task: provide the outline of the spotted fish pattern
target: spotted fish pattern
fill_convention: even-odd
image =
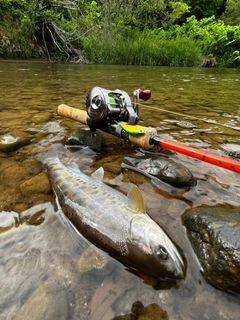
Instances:
[[[96,173],[90,177],[81,172],[76,165],[68,166],[64,165],[58,158],[49,158],[46,162],[51,183],[63,212],[81,234],[92,243],[126,265],[146,273],[160,279],[181,279],[184,277],[185,267],[181,256],[178,250],[159,225],[154,222],[146,213],[144,201],[141,192],[136,186],[132,186],[127,196],[116,190],[108,186],[102,182],[103,173],[103,169],[98,169]]]
[[[48,170],[50,179],[64,213],[75,226],[77,226],[79,231],[92,242],[99,247],[99,241],[102,241],[101,246],[107,248],[111,242],[112,248],[124,255],[128,255],[128,249],[126,241],[129,237],[129,229],[125,226],[129,225],[129,216],[126,211],[127,199],[122,193],[118,192],[99,181],[88,176],[83,173],[75,167],[68,167],[62,164],[59,159],[48,161]],[[116,215],[116,206],[118,211]],[[101,234],[100,239],[97,237]]]

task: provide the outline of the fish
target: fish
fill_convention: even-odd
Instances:
[[[77,230],[89,241],[100,249],[106,252],[112,257],[132,269],[154,277],[156,279],[164,281],[182,279],[185,277],[185,267],[182,255],[176,246],[162,229],[146,212],[143,196],[140,190],[136,185],[132,185],[127,196],[115,189],[103,183],[104,170],[101,166],[91,177],[83,173],[76,164],[66,165],[62,163],[58,157],[54,157],[47,160],[46,164],[51,184],[61,208],[63,212]]]

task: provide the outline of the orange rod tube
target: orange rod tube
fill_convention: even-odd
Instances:
[[[230,170],[235,172],[240,173],[240,162],[229,158],[225,157],[203,150],[190,147],[184,144],[162,138],[158,139],[158,143],[160,147],[168,149],[185,155],[199,160],[204,161],[217,166]]]

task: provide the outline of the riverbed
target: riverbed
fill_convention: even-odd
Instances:
[[[240,297],[216,289],[206,283],[201,274],[201,268],[191,247],[181,217],[189,209],[203,205],[239,208],[240,198],[239,174],[192,158],[165,150],[154,148],[154,152],[164,153],[171,159],[186,166],[194,175],[196,184],[189,188],[176,188],[162,182],[155,184],[138,173],[121,170],[122,157],[139,155],[139,147],[104,133],[104,144],[100,151],[94,151],[84,148],[67,148],[64,143],[72,131],[85,126],[73,120],[61,117],[56,112],[57,105],[64,103],[73,107],[85,110],[86,95],[92,87],[99,86],[108,89],[122,89],[131,96],[136,88],[151,89],[151,98],[140,105],[142,125],[156,128],[161,137],[238,160],[240,156],[240,77],[238,69],[224,69],[123,66],[57,64],[41,62],[0,62],[0,137],[15,132],[23,134],[26,141],[15,150],[0,150],[0,235],[1,319],[39,319],[42,315],[46,319],[73,319],[110,320],[117,316],[130,314],[132,306],[138,300],[145,306],[155,303],[168,313],[169,319],[238,319],[240,310]],[[109,259],[107,268],[84,270],[82,263],[83,256],[90,244],[76,232],[56,205],[53,194],[49,190],[34,194],[24,194],[22,185],[24,180],[35,174],[46,174],[44,167],[39,168],[39,162],[54,154],[68,162],[77,163],[83,172],[90,174],[102,165],[105,171],[105,181],[126,195],[132,183],[137,184],[143,193],[148,214],[163,227],[174,242],[183,250],[187,265],[186,278],[176,284],[153,286],[150,282],[130,272],[119,262]],[[89,258],[99,253],[102,260],[101,252],[94,248]],[[3,228],[7,221],[11,221],[9,228]]]

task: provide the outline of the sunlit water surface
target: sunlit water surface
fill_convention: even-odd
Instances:
[[[141,106],[141,117],[145,119],[143,125],[156,127],[161,136],[178,141],[222,155],[228,152],[240,152],[239,142],[240,134],[240,77],[239,70],[231,69],[213,69],[123,66],[106,66],[13,62],[0,62],[0,135],[7,134],[17,129],[31,134],[31,140],[28,145],[10,153],[0,153],[1,169],[28,158],[43,159],[56,152],[67,161],[77,163],[86,174],[93,171],[100,165],[104,165],[107,181],[126,194],[132,182],[138,184],[143,193],[149,215],[158,222],[184,251],[187,262],[187,272],[186,279],[173,286],[156,290],[150,285],[144,283],[142,279],[130,273],[118,262],[110,259],[108,270],[83,272],[81,268],[80,257],[88,244],[70,225],[62,213],[52,204],[47,202],[22,213],[22,224],[0,234],[0,274],[1,284],[0,319],[32,319],[32,315],[44,312],[45,319],[111,319],[122,314],[129,314],[133,303],[139,300],[145,305],[156,303],[168,313],[170,319],[239,319],[240,303],[239,297],[228,294],[215,289],[205,282],[200,272],[200,267],[191,248],[181,217],[186,210],[203,205],[213,206],[218,205],[239,207],[240,193],[238,174],[179,154],[169,155],[172,159],[187,166],[196,178],[196,186],[187,189],[176,189],[161,182],[157,189],[149,179],[140,177],[137,173],[124,172],[119,174],[120,161],[124,155],[136,155],[137,147],[116,139],[98,153],[84,153],[80,151],[69,150],[64,147],[65,138],[73,130],[82,126],[76,122],[56,115],[56,108],[61,102],[84,110],[86,93],[95,85],[111,89],[117,88],[127,91],[131,97],[133,89],[146,88],[151,90],[152,98]],[[13,220],[18,216],[11,207],[4,207],[8,193],[14,203],[13,187],[2,180],[0,186],[1,199],[1,209],[0,222],[6,220],[6,216]],[[35,214],[37,221],[30,218]],[[116,163],[116,173],[112,169]]]

